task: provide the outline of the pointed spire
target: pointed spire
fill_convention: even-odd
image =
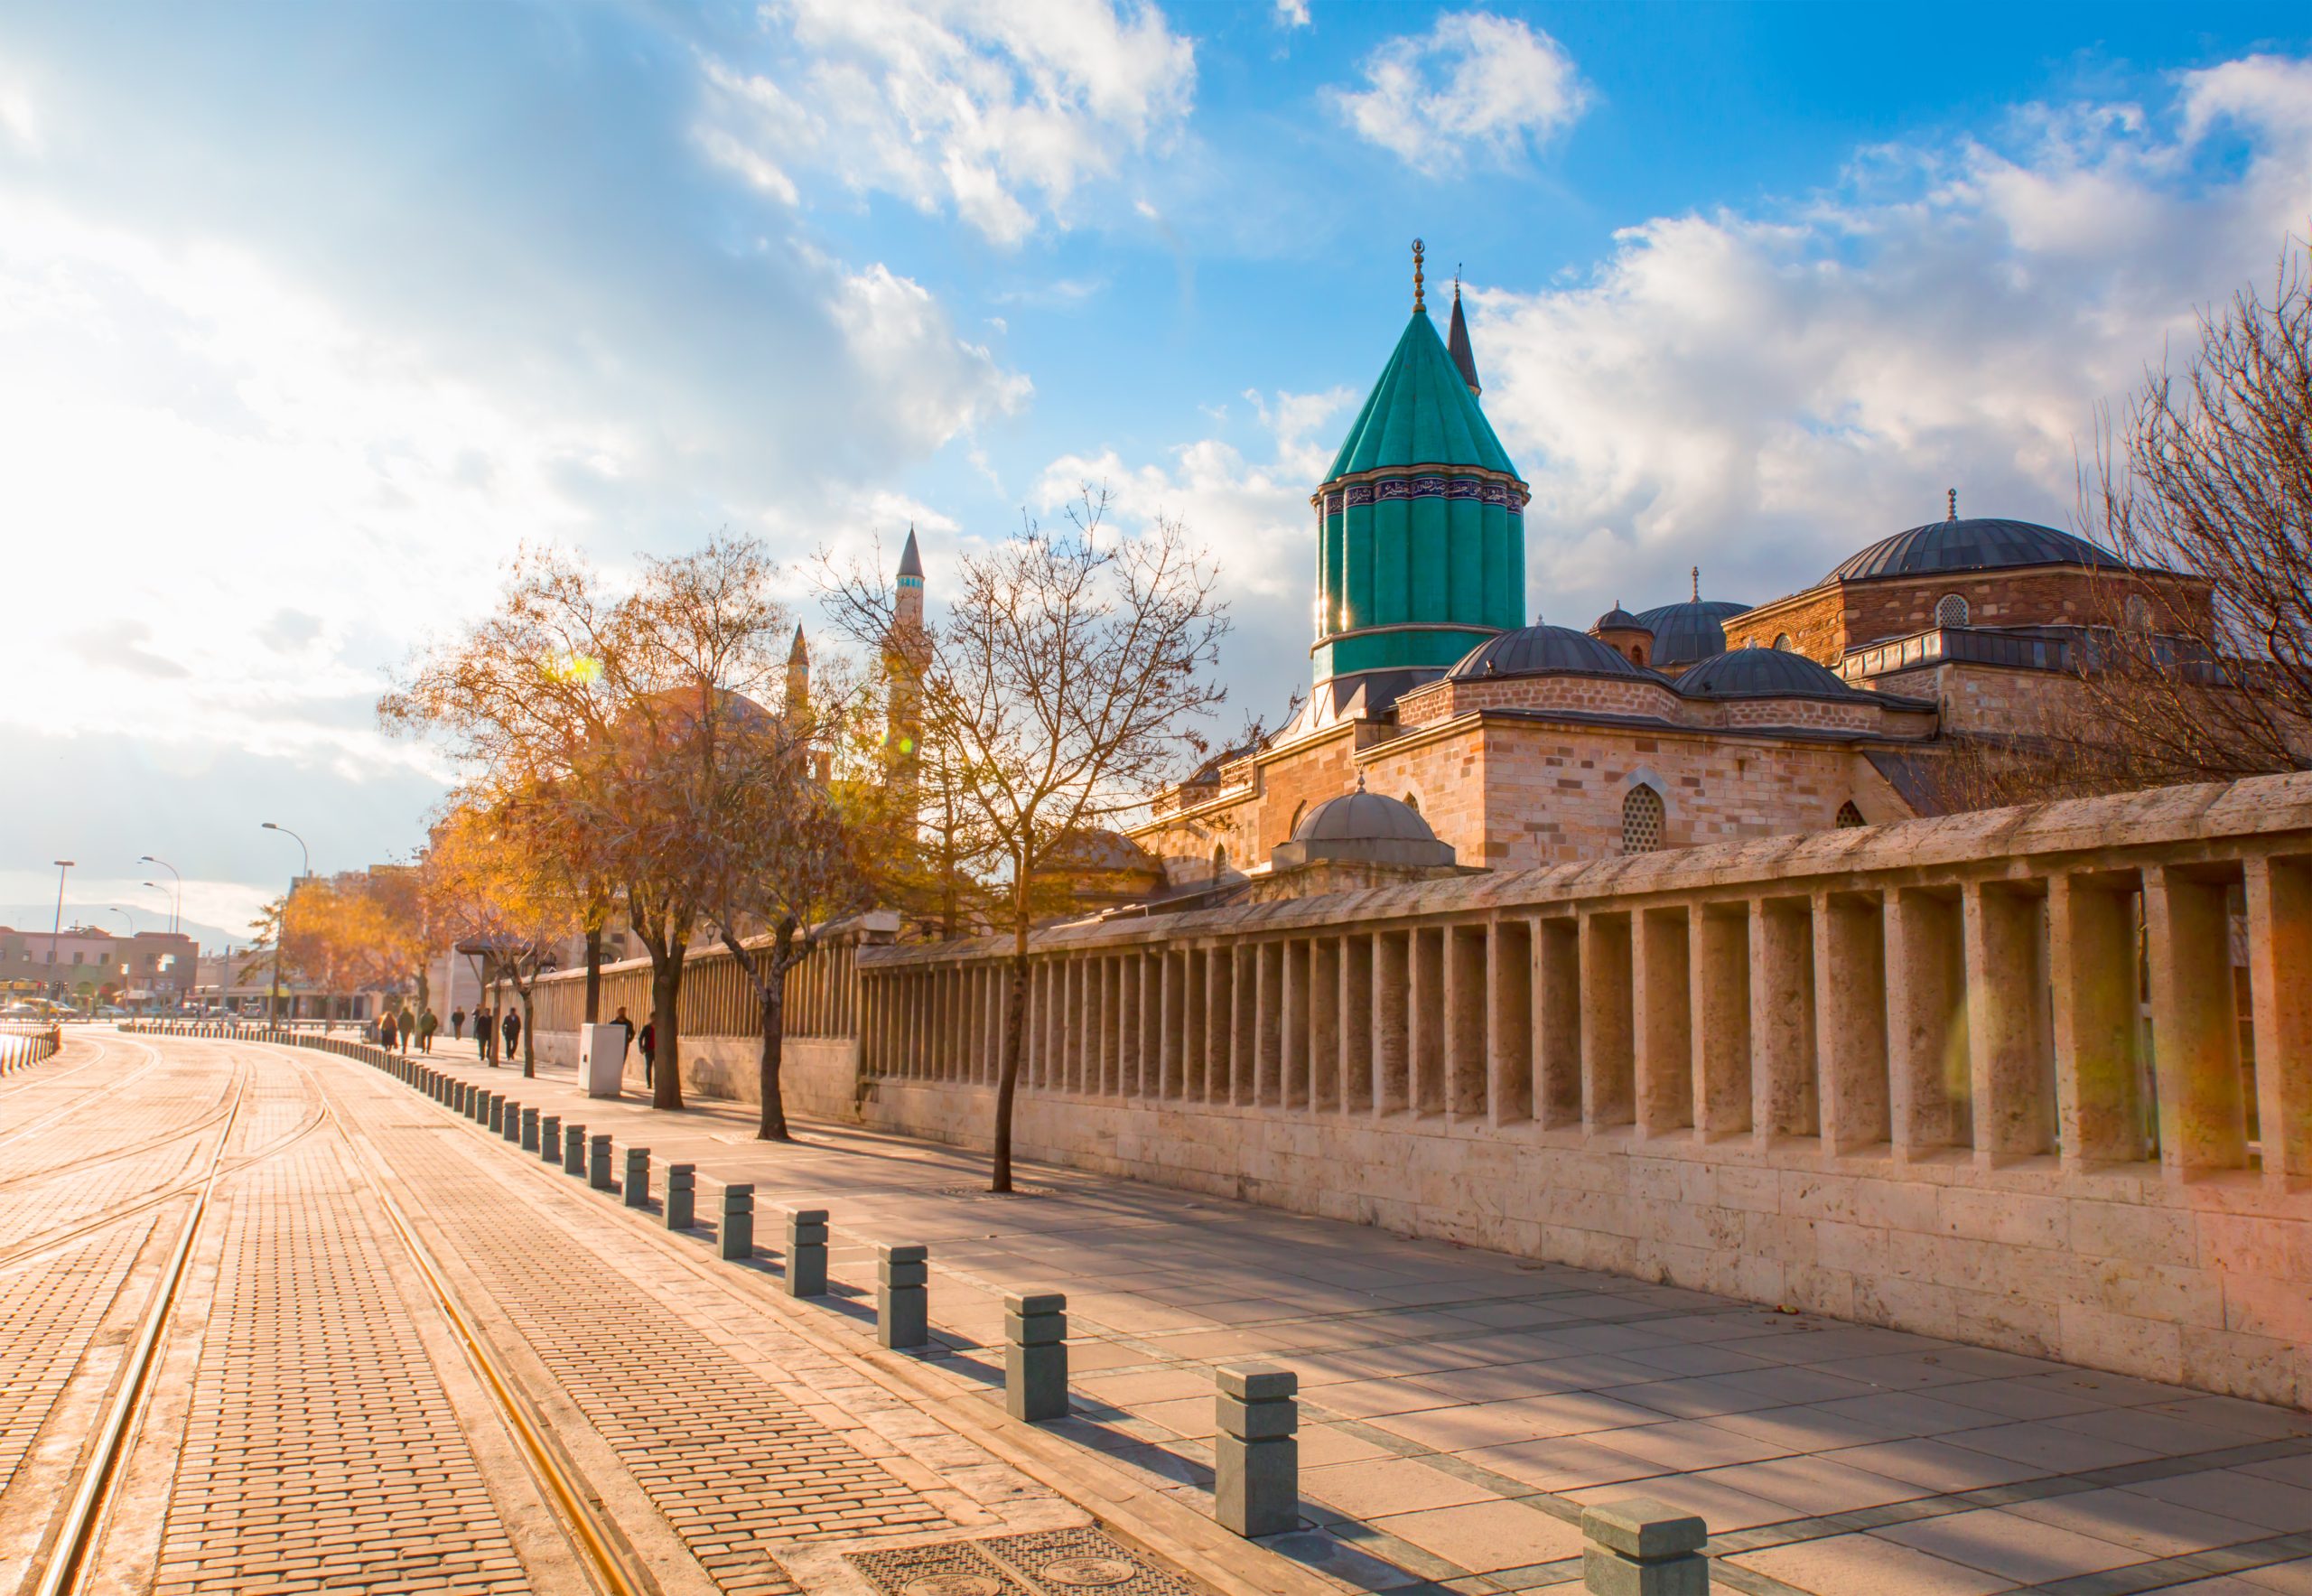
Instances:
[[[1457,267],[1448,341],[1449,352],[1463,381],[1473,397],[1481,394],[1481,387],[1475,365],[1473,352],[1461,303],[1459,275]]]
[[[1692,598],[1693,602],[1699,602],[1699,569],[1698,565],[1691,567],[1692,589]]]
[[[1415,294],[1412,312],[1417,314],[1425,313],[1425,302],[1423,287],[1423,260],[1425,253],[1425,244],[1417,237],[1412,242]]]
[[[913,577],[920,581],[924,574],[919,555],[915,530],[910,523],[907,540],[901,554],[897,574],[901,578]]]
[[[1949,521],[1955,522],[1957,518],[1956,510],[1956,490],[1955,487],[1946,490],[1947,510],[1945,518]]]
[[[788,658],[789,668],[798,666],[807,667],[809,658],[803,625],[799,623],[796,627]]]

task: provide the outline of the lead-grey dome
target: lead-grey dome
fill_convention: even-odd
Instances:
[[[1645,630],[1643,622],[1635,615],[1626,611],[1617,601],[1613,608],[1598,618],[1590,629],[1593,632],[1613,630]]]
[[[1460,680],[1495,677],[1557,673],[1570,673],[1627,677],[1649,676],[1601,640],[1564,627],[1538,623],[1497,635],[1466,654],[1449,674],[1450,679]]]
[[[1653,664],[1660,666],[1692,664],[1726,651],[1723,621],[1749,609],[1748,605],[1731,602],[1691,600],[1652,609],[1636,615],[1636,624],[1654,632]]]
[[[1694,665],[1675,679],[1676,690],[1689,696],[1713,698],[1774,696],[1784,697],[1850,698],[1862,695],[1826,667],[1804,655],[1786,650],[1752,647],[1723,652]]]
[[[1823,580],[1830,582],[2065,564],[2120,569],[2123,564],[2117,556],[2092,542],[2050,527],[2015,520],[1979,518],[1946,520],[1909,528],[1871,545],[1846,559]]]
[[[1319,803],[1301,817],[1289,840],[1272,852],[1273,863],[1284,868],[1324,860],[1424,868],[1453,865],[1456,857],[1450,845],[1440,841],[1414,808],[1399,800],[1361,789]]]

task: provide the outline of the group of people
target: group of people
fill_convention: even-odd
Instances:
[[[480,1057],[486,1062],[496,1064],[501,1058],[511,1059],[517,1055],[523,1025],[519,1012],[510,1007],[496,1013],[479,1006],[471,1017]],[[453,1040],[461,1037],[464,1016],[462,1010],[452,1010]]]
[[[462,1041],[470,1018],[480,1059],[492,1064],[517,1056],[523,1027],[520,1013],[508,1007],[499,1013],[479,1006],[470,1017],[461,1005],[452,1012],[451,1025],[453,1041]],[[428,1053],[441,1024],[430,1007],[416,1014],[401,1008],[385,1010],[376,1023],[377,1045],[407,1054],[414,1041],[419,1051]],[[654,1084],[655,1022],[646,1022],[639,1034],[624,1006],[619,1007],[611,1023],[623,1029],[629,1045],[638,1041],[645,1061],[645,1087]]]
[[[415,1015],[406,1009],[390,1009],[382,1013],[377,1023],[377,1038],[378,1045],[389,1050],[397,1047],[406,1056],[411,1050],[411,1042],[415,1041],[419,1051],[430,1053],[434,1038],[439,1028],[439,1018],[428,1008]]]

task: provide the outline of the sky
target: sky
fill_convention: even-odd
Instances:
[[[183,873],[183,916],[219,942],[302,865],[291,826],[325,873],[408,854],[449,775],[439,751],[379,733],[374,701],[415,651],[485,611],[523,543],[571,546],[614,575],[726,530],[760,537],[782,561],[806,627],[814,555],[890,552],[916,527],[936,608],[943,564],[1103,482],[1128,523],[1177,516],[1213,551],[1233,603],[1227,716],[1276,715],[1308,677],[1313,488],[1410,312],[1410,240],[1426,238],[1433,303],[1462,275],[1487,412],[1528,481],[1528,609],[1556,622],[1683,598],[1695,565],[1706,596],[1757,602],[1807,586],[1855,547],[1940,515],[1947,486],[1967,511],[2075,526],[2075,471],[2099,422],[2312,222],[2312,24],[2300,5],[2037,6],[1129,5],[1094,0],[790,0],[746,5],[15,5],[0,12],[0,579],[9,684],[0,707],[0,920],[45,925],[67,857],[66,919],[161,924],[151,853]]]

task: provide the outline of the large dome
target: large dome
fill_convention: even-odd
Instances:
[[[2009,519],[1962,518],[1927,524],[1895,534],[1856,553],[1830,573],[1825,583],[1934,574],[2056,565],[2079,565],[2119,569],[2123,562],[2094,543],[2050,527]]]
[[[1726,651],[1723,621],[1750,607],[1729,601],[1702,601],[1696,599],[1658,607],[1637,614],[1636,622],[1655,634],[1651,659],[1657,666],[1690,664]]]
[[[1472,649],[1453,667],[1449,677],[1454,680],[1562,672],[1660,679],[1629,661],[1607,644],[1582,632],[1554,625],[1536,624],[1500,634]]]
[[[1860,695],[1833,672],[1807,657],[1787,650],[1751,647],[1720,653],[1692,667],[1676,679],[1677,691],[1690,696],[1711,698],[1774,696],[1785,697],[1849,698]]]

